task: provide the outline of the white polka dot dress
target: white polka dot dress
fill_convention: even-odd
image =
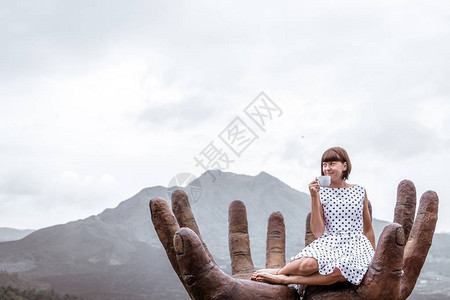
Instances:
[[[339,268],[343,276],[350,282],[356,285],[360,284],[374,255],[374,251],[370,242],[363,233],[363,207],[365,195],[365,191],[363,187],[356,185],[349,188],[326,188],[321,187],[319,192],[324,214],[325,230],[324,234],[302,250],[301,252],[291,259],[292,260],[302,257],[312,257],[317,259],[319,267],[319,273],[323,275],[332,273],[335,268]]]

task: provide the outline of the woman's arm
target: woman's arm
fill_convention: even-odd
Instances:
[[[369,240],[372,245],[372,246],[375,251],[375,240],[374,233],[372,225],[372,222],[368,206],[368,200],[366,192],[365,195],[363,210],[363,232],[364,234]]]
[[[319,191],[320,187],[319,187],[317,179],[316,179],[309,184],[309,188],[311,196],[311,213],[310,224],[311,230],[315,237],[317,238],[323,235],[325,227],[324,225],[323,208],[320,201]]]

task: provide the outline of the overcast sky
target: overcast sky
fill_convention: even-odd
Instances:
[[[0,98],[0,226],[35,229],[87,217],[117,205],[146,187],[168,184],[177,173],[188,172],[199,176],[205,171],[194,161],[214,146],[221,150],[221,165],[227,171],[251,175],[265,171],[300,191],[307,191],[307,185],[320,171],[320,155],[329,147],[338,145],[348,149],[354,167],[349,182],[365,185],[376,218],[392,220],[398,183],[403,179],[413,179],[419,196],[428,189],[436,190],[440,198],[438,231],[450,232],[450,219],[444,217],[450,210],[448,176],[450,145],[450,4],[446,1],[209,1],[5,1],[0,1]],[[261,129],[246,113],[263,100],[256,97],[263,91],[270,100],[264,98],[270,110],[259,107],[265,123]],[[233,128],[246,128],[247,136],[240,136],[237,154],[230,149],[226,133]],[[226,157],[231,161],[227,167],[223,161]]]

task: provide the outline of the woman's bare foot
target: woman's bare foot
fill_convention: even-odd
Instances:
[[[261,269],[252,273],[251,278],[251,280],[256,280],[256,276],[261,273],[265,273],[275,275],[277,275],[280,269]]]
[[[254,280],[261,282],[277,284],[282,284],[282,280],[285,275],[277,275],[264,272],[261,272],[256,275]]]

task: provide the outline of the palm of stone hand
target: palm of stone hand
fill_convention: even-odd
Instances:
[[[150,201],[151,217],[158,236],[165,249],[173,268],[192,299],[298,299],[299,295],[292,286],[267,284],[249,280],[254,268],[251,257],[245,205],[240,201],[231,202],[229,213],[229,245],[233,276],[227,275],[217,266],[202,239],[188,201],[187,195],[180,189],[172,194],[172,213],[165,200],[156,197]],[[404,180],[398,185],[397,201],[395,210],[394,223],[385,227],[379,239],[373,260],[360,286],[354,286],[348,283],[328,286],[306,286],[305,295],[309,299],[406,299],[413,290],[431,244],[437,220],[438,196],[434,191],[428,191],[422,195],[415,222],[416,194],[414,185],[411,181]],[[278,268],[285,265],[285,230],[283,216],[278,212],[269,216],[267,237],[266,268]],[[311,241],[311,235],[306,234],[307,243]]]

